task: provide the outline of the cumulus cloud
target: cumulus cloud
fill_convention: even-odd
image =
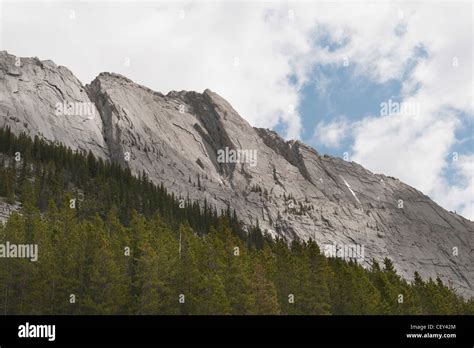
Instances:
[[[433,199],[436,201],[443,202],[443,206],[447,209],[453,211],[474,221],[474,181],[473,177],[474,167],[474,155],[471,154],[457,157],[451,156],[451,160],[452,164],[455,168],[456,174],[455,178],[449,182],[443,177],[439,178],[439,182],[436,183],[439,188],[433,192]]]
[[[344,60],[352,67],[355,75],[370,79],[376,83],[383,83],[394,79],[402,82],[402,103],[414,104],[419,111],[415,114],[397,113],[386,115],[380,113],[353,121],[350,127],[345,124],[338,130],[339,121],[318,124],[315,131],[323,145],[338,147],[348,128],[352,130],[352,159],[375,172],[396,176],[434,198],[440,204],[473,219],[472,210],[472,167],[455,164],[448,158],[458,141],[455,133],[472,127],[472,82],[472,3],[438,3],[428,5],[424,3],[382,3],[361,5],[345,3],[318,5],[319,13],[317,17],[319,26],[325,28],[325,35],[336,45],[335,49],[316,45],[311,59],[313,64],[341,66]],[[461,156],[471,158],[473,149],[467,148]],[[460,179],[454,183],[445,176],[447,172]]]
[[[111,71],[121,73],[142,84],[159,91],[166,92],[170,90],[202,90],[209,88],[227,99],[242,116],[255,126],[273,127],[279,123],[285,124],[288,138],[298,138],[301,130],[300,116],[297,110],[300,98],[298,89],[304,81],[305,63],[303,57],[309,54],[311,47],[307,32],[311,25],[297,23],[289,8],[281,8],[262,3],[177,3],[163,2],[134,4],[130,2],[106,3],[84,3],[76,2],[43,4],[6,2],[3,7],[3,46],[15,55],[38,56],[42,59],[53,59],[56,63],[69,67],[83,82],[88,83],[101,71]],[[298,79],[291,83],[288,77],[297,75]]]
[[[445,159],[455,141],[454,134],[457,122],[454,116],[446,114],[443,119],[415,119],[411,116],[390,115],[384,117],[368,118],[359,123],[354,131],[353,160],[363,164],[370,169],[397,177],[417,188],[425,193],[429,193],[435,188],[439,178],[446,164]]]
[[[337,120],[331,121],[330,122],[320,121],[317,125],[313,137],[314,141],[327,147],[332,147],[336,148],[340,147],[342,140],[347,136],[349,124],[347,120],[342,118]]]
[[[472,166],[461,166],[456,162],[449,161],[449,155],[457,141],[455,132],[472,126],[472,64],[472,36],[467,25],[473,21],[469,16],[469,7],[451,7],[446,4],[439,5],[419,8],[411,15],[406,16],[407,30],[401,43],[402,47],[415,47],[422,45],[428,55],[417,63],[403,86],[403,91],[407,92],[403,101],[418,104],[421,111],[419,115],[393,115],[381,117],[369,117],[358,123],[354,132],[353,159],[377,172],[390,173],[431,196],[443,206],[462,213],[466,217],[473,219],[472,208],[472,198],[474,193],[472,185]],[[454,184],[444,176],[447,170],[461,179]],[[472,149],[468,149],[461,156],[472,160]],[[408,56],[398,58],[395,52],[396,59],[393,63],[407,61]]]

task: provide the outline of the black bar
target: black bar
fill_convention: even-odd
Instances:
[[[0,321],[0,348],[20,346],[62,346],[125,345],[136,347],[151,343],[155,346],[163,344],[216,345],[225,345],[232,344],[283,345],[287,346],[304,345],[316,346],[320,344],[350,346],[358,345],[397,346],[417,346],[474,347],[474,316],[469,316],[1,316]],[[52,343],[46,338],[18,338],[19,326],[28,323],[38,325],[55,325],[55,339]],[[407,334],[455,334],[456,338],[408,338]],[[419,331],[421,326],[425,326],[425,330]]]

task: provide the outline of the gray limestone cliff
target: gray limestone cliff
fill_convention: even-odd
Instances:
[[[474,296],[474,223],[439,206],[424,194],[394,178],[372,173],[356,163],[320,154],[309,146],[297,141],[286,141],[273,131],[251,127],[221,96],[207,89],[202,93],[173,91],[165,95],[151,90],[117,74],[103,73],[85,87],[68,69],[33,58],[21,58],[19,64],[14,56],[2,52],[0,56],[0,127],[9,126],[13,131],[42,136],[49,140],[63,143],[75,149],[90,150],[98,156],[129,166],[136,175],[145,171],[154,182],[163,184],[177,195],[209,203],[221,208],[232,207],[245,223],[258,224],[270,234],[282,236],[288,240],[313,238],[321,245],[364,245],[364,265],[369,266],[372,259],[381,260],[386,257],[392,259],[399,274],[410,280],[416,270],[425,278],[438,276],[466,296]],[[77,113],[57,114],[57,104],[71,102],[73,111],[79,109],[73,105],[91,104],[94,116]]]

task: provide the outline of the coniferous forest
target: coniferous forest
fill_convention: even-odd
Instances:
[[[0,129],[0,200],[10,204],[20,203],[20,210],[11,216],[4,226],[0,225],[0,243],[38,244],[38,260],[0,257],[0,314],[269,314],[294,315],[371,314],[474,314],[474,300],[464,300],[439,279],[424,281],[416,273],[412,284],[398,276],[389,258],[381,264],[374,261],[372,269],[365,269],[356,263],[325,257],[315,242],[273,240],[256,226],[247,231],[232,210],[218,211],[204,202],[192,202],[185,197],[176,197],[163,187],[152,184],[144,173],[136,178],[127,168],[95,158],[92,154],[75,152],[61,145],[51,144],[38,138],[32,139],[25,135],[16,136],[7,129]]]

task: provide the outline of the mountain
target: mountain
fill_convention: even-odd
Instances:
[[[422,314],[457,315],[474,313],[474,299],[467,300],[458,295],[439,279],[424,281],[416,273],[411,284],[397,274],[390,258],[367,269],[358,264],[323,255],[315,241],[294,240],[289,244],[283,239],[264,235],[256,225],[246,229],[231,209],[218,213],[213,207],[186,200],[183,205],[175,195],[141,175],[137,177],[117,163],[98,159],[91,153],[84,154],[37,137],[33,139],[24,134],[17,136],[7,129],[0,129],[0,195],[10,204],[17,202],[22,211],[12,214],[0,229],[0,310],[6,315],[63,314],[102,315],[106,314],[215,315],[223,314],[338,315],[418,315]],[[27,248],[18,249],[25,260],[18,260],[15,246],[27,242]],[[74,306],[70,295],[74,294]],[[19,152],[22,159],[16,160]]]
[[[0,52],[0,127],[9,127],[17,134],[23,132],[92,153],[98,157],[115,161],[138,175],[145,172],[151,180],[179,196],[207,203],[221,209],[231,206],[247,225],[257,224],[271,235],[284,237],[288,240],[313,238],[323,250],[332,251],[327,245],[346,246],[363,246],[363,265],[370,266],[372,260],[392,259],[398,273],[411,280],[416,270],[425,279],[438,276],[466,296],[474,296],[474,223],[454,213],[446,211],[424,194],[395,178],[372,173],[356,163],[325,155],[298,141],[286,141],[273,131],[251,127],[221,96],[207,89],[202,93],[172,91],[165,95],[140,85],[118,74],[102,73],[85,87],[68,69],[36,58],[18,58],[5,52]]]

